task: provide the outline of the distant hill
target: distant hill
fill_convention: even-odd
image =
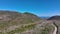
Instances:
[[[49,20],[60,20],[60,16],[53,16],[49,18],[47,19]]]

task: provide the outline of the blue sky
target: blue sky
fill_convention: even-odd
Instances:
[[[0,0],[0,10],[16,10],[18,12],[30,12],[39,16],[47,16],[60,15],[60,0]]]

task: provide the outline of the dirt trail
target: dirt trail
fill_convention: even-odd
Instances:
[[[53,24],[53,25],[55,28],[54,32],[52,33],[55,34],[57,33],[57,29],[56,25]]]

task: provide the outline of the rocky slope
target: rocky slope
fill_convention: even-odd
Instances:
[[[51,21],[48,21],[46,20],[47,21],[43,20],[37,16],[31,13],[26,12],[24,13],[20,13],[13,11],[6,11],[0,10],[0,34],[51,34],[53,32],[54,28],[54,26],[53,26]]]
[[[53,16],[48,19],[49,20],[53,21],[56,25],[58,29],[57,34],[60,34],[60,16]]]
[[[35,15],[27,12],[23,13],[19,13],[14,11],[5,11],[1,10],[0,13],[0,30],[1,32],[5,32],[5,30],[8,31],[10,31],[20,27],[20,25],[26,24],[33,23],[36,21],[40,20],[40,18],[39,18]]]

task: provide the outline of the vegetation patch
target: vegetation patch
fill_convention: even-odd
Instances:
[[[20,33],[27,30],[33,29],[35,26],[35,24],[29,24],[27,25],[22,25],[21,28],[18,28],[9,32],[6,33],[9,34]]]

